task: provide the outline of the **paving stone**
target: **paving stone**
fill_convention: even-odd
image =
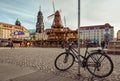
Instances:
[[[58,48],[16,48],[12,49],[6,48],[0,48],[0,63],[6,63],[18,66],[22,68],[27,67],[31,69],[31,70],[38,71],[40,70],[41,71],[44,73],[53,73],[53,75],[57,73],[57,72],[54,66],[54,61],[57,56],[62,52],[64,51],[64,49]],[[116,77],[120,75],[120,67],[119,69],[120,65],[120,62],[119,55],[109,55],[111,58],[114,64],[114,71],[111,75],[104,79],[107,81],[108,80],[113,80],[114,78],[114,81],[119,79],[120,78]],[[73,79],[77,78],[75,77],[77,74],[77,63],[75,63],[73,67],[69,70],[63,73],[64,72],[58,72],[58,76],[60,77],[64,77]],[[81,69],[81,74],[84,76],[89,78],[91,75],[87,70]],[[81,48],[81,53],[82,55],[85,49]],[[98,48],[90,48],[90,50],[96,49]],[[98,81],[100,81],[99,78]]]

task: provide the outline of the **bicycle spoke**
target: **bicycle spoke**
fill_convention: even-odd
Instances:
[[[89,72],[97,77],[101,77],[99,78],[108,76],[112,73],[113,69],[113,64],[110,58],[111,57],[106,56],[108,55],[104,55],[101,53],[95,53],[97,54],[94,53],[90,55],[89,55],[87,59],[87,68]]]
[[[100,64],[106,58],[104,56],[103,59],[101,58],[98,60]],[[100,59],[102,59],[101,61]],[[100,60],[100,61],[99,61]]]
[[[95,64],[91,63],[92,64],[87,64],[87,66],[95,67]]]
[[[92,60],[95,62],[97,62],[97,59],[93,56],[91,56]]]
[[[102,55],[98,57],[99,54],[97,54],[94,57],[93,56],[91,57],[93,59],[94,62],[99,62],[100,63],[105,59],[105,57],[103,57],[103,55]],[[102,59],[102,57],[104,58]],[[101,59],[102,59],[102,60]]]
[[[94,69],[94,74],[96,70],[96,66]]]
[[[59,70],[64,71],[70,68],[70,66],[71,68],[74,63],[75,59],[73,55],[71,54],[70,54],[63,53],[59,55],[55,60],[55,67]]]

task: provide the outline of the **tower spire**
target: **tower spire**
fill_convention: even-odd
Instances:
[[[43,33],[44,31],[44,27],[43,16],[41,11],[41,7],[40,5],[39,10],[37,17],[36,30],[37,33]]]
[[[16,21],[20,21],[18,19],[18,17]]]
[[[39,7],[39,11],[41,11],[41,4]]]

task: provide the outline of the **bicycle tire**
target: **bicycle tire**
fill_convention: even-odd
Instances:
[[[69,69],[69,68],[73,66],[75,59],[75,57],[70,53],[65,52],[63,53],[62,53],[56,57],[54,64],[57,69],[61,71],[65,71]],[[59,61],[60,61],[60,62],[59,63]],[[70,61],[71,61],[71,62],[70,63]],[[62,63],[63,63],[63,64],[62,65]]]
[[[106,77],[110,75],[113,71],[114,66],[112,61],[110,57],[108,55],[96,52],[97,53],[93,53],[88,56],[86,60],[87,68],[88,71],[93,75],[100,78]]]

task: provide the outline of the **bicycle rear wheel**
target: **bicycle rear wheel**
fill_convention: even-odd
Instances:
[[[114,67],[113,63],[111,59],[108,55],[100,53],[93,53],[89,55],[86,60],[87,66],[88,71],[95,76],[101,78],[109,76],[112,72],[113,71],[113,67]]]
[[[65,53],[61,53],[60,56],[59,54],[55,60],[54,64],[57,69],[61,71],[64,71],[70,68],[70,66],[71,68],[74,63],[75,59],[75,58],[71,53],[63,52]]]

